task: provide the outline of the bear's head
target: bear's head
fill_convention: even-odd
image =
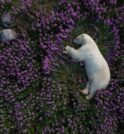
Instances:
[[[77,35],[76,39],[74,39],[73,43],[79,46],[81,46],[92,43],[95,41],[87,34],[82,34],[78,36]]]

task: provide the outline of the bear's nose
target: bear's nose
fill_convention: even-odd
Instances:
[[[76,44],[76,40],[74,38],[73,43],[74,44]]]

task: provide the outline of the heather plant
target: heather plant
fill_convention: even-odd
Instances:
[[[124,3],[114,0],[105,1],[101,0],[94,1],[90,0],[75,0],[69,1],[65,0],[55,1],[43,1],[36,0],[35,2],[31,0],[5,0],[0,2],[0,17],[4,11],[10,12],[13,18],[11,27],[19,34],[16,40],[5,43],[0,42],[0,133],[11,134],[42,134],[102,134],[120,134],[124,132],[123,128],[124,122],[124,74],[123,70],[124,64],[124,59],[123,55],[124,51],[124,46],[123,35],[124,30],[123,19],[124,14],[123,11]],[[76,48],[78,47],[72,44],[72,42],[75,37],[82,33],[87,33],[91,35],[98,45],[99,48],[109,64],[111,72],[111,81],[109,86],[107,89],[99,91],[91,102],[85,100],[85,98],[79,91],[80,89],[84,89],[87,79],[83,63],[77,63],[70,58],[70,57],[63,53],[64,47],[67,45],[71,45]],[[0,25],[0,29],[5,28]],[[51,9],[47,11],[48,6]]]

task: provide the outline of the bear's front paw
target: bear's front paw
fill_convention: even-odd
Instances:
[[[66,51],[69,52],[71,51],[71,47],[67,45],[65,48]]]
[[[61,51],[65,54],[67,54],[67,51]]]
[[[67,51],[68,51],[72,48],[70,46],[66,46],[65,49]]]

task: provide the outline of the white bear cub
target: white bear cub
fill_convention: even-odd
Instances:
[[[92,99],[95,94],[97,90],[106,89],[110,81],[110,70],[108,65],[106,61],[100,51],[97,45],[93,39],[87,34],[82,34],[78,36],[76,37],[78,38],[74,39],[74,43],[82,46],[78,49],[75,49],[69,46],[66,46],[65,49],[66,50],[65,52],[71,56],[74,60],[79,61],[79,62],[84,61],[86,72],[88,77],[88,81],[84,90],[81,90],[81,91],[85,96],[86,94],[86,99],[90,100],[91,99]]]

